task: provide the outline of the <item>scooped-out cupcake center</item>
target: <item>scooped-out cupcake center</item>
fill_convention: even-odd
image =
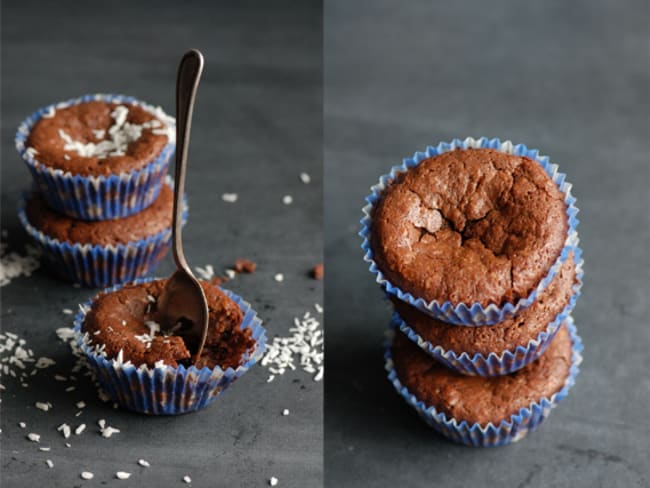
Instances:
[[[166,280],[156,280],[147,283],[127,285],[117,291],[100,294],[93,302],[82,325],[82,332],[87,334],[90,345],[98,352],[104,352],[108,359],[119,359],[124,362],[129,361],[136,366],[145,364],[151,367],[162,364],[176,367],[193,365],[198,368],[206,367],[237,368],[242,362],[246,354],[255,344],[249,329],[240,329],[243,317],[238,305],[216,287],[206,282],[201,282],[208,303],[209,313],[209,324],[205,348],[198,361],[192,362],[191,355],[182,338],[173,332],[165,333],[161,331],[158,307],[158,300],[162,293]]]

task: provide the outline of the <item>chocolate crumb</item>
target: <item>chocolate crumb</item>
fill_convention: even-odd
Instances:
[[[319,280],[323,279],[324,273],[324,266],[322,263],[314,266],[311,271],[311,275],[313,279]]]
[[[234,271],[238,273],[254,273],[256,269],[257,264],[247,259],[237,258],[233,267]]]

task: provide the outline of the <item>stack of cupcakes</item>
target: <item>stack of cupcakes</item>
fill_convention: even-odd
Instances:
[[[48,106],[36,111],[19,126],[15,141],[18,152],[29,169],[34,181],[33,190],[26,194],[19,206],[19,217],[26,230],[41,248],[44,261],[61,277],[76,284],[89,287],[104,287],[131,280],[150,272],[170,247],[173,192],[170,180],[166,177],[169,161],[175,149],[175,121],[161,110],[130,97],[117,95],[88,95],[80,98]]]
[[[577,232],[577,209],[564,175],[545,157],[523,145],[486,138],[468,138],[434,146],[395,167],[374,186],[364,209],[362,236],[366,260],[394,307],[385,357],[390,380],[400,395],[436,430],[454,441],[475,446],[494,446],[516,441],[535,429],[574,384],[581,358],[582,345],[571,316],[582,286],[583,264]]]

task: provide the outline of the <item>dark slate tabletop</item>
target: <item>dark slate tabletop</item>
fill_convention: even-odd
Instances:
[[[25,1],[2,5],[2,229],[7,229],[10,249],[21,253],[25,238],[15,214],[17,199],[31,178],[12,147],[17,123],[38,107],[91,92],[128,93],[173,112],[176,68],[185,49],[202,48],[207,61],[195,108],[187,186],[191,214],[184,233],[186,254],[192,266],[212,264],[219,273],[241,255],[258,263],[256,274],[239,276],[227,286],[251,302],[263,319],[270,336],[286,336],[295,316],[301,316],[322,301],[322,283],[308,277],[309,270],[322,259],[322,20],[319,2],[247,2],[193,3],[162,1],[118,6],[112,3],[46,2]],[[64,393],[66,385],[52,380],[54,373],[68,374],[73,362],[68,348],[57,339],[54,329],[71,325],[71,316],[61,313],[90,297],[95,291],[72,288],[40,270],[30,277],[17,278],[2,289],[2,328],[24,337],[36,356],[51,356],[58,364],[40,372],[26,389],[3,377],[1,452],[1,483],[3,487],[139,486],[144,487],[186,486],[181,479],[188,474],[196,487],[233,486],[266,486],[273,475],[283,487],[321,486],[322,475],[322,385],[305,372],[290,372],[267,384],[268,371],[257,364],[207,410],[185,416],[152,418],[118,410],[99,401],[90,382],[81,378],[74,393]],[[89,425],[84,434],[70,437],[70,449],[56,427],[62,423]],[[99,436],[96,421],[102,418],[122,432],[107,440]],[[168,256],[155,273],[166,276],[174,268]],[[74,417],[74,403],[83,399],[87,405],[81,417]],[[51,402],[54,408],[46,413],[34,408],[35,401]],[[222,202],[221,195],[226,192],[240,195],[237,203]],[[25,440],[28,431],[41,434],[40,445]],[[128,481],[115,480],[117,470],[134,473]],[[82,481],[80,471],[94,472],[94,480]],[[136,463],[141,457],[151,463],[151,468],[140,468]],[[300,172],[311,175],[311,184],[301,183]],[[294,196],[292,205],[282,204],[286,194]],[[285,274],[282,284],[273,279],[277,272]],[[51,452],[39,452],[38,446],[51,446]],[[45,459],[54,461],[54,469],[47,468]]]
[[[647,3],[639,2],[440,2],[432,10],[430,2],[347,1],[331,0],[325,5],[325,145],[326,215],[325,219],[327,283],[326,485],[356,487],[399,486],[620,487],[649,486],[650,423],[646,412],[650,402],[648,305],[650,208],[648,159],[650,70]],[[509,447],[484,450],[456,446],[435,435],[396,394],[384,375],[382,355],[383,332],[391,316],[363,260],[356,234],[364,195],[386,169],[432,143],[470,135],[500,137],[541,149],[568,174],[581,210],[579,230],[586,263],[585,285],[573,317],[585,344],[584,361],[576,385],[537,433]]]

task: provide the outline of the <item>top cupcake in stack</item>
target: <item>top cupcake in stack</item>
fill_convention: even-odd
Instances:
[[[172,210],[171,185],[165,182],[169,161],[175,149],[175,121],[161,110],[130,97],[117,95],[89,95],[77,99],[48,106],[36,111],[21,124],[16,135],[16,146],[34,179],[34,191],[20,207],[19,216],[25,228],[42,249],[45,261],[63,278],[87,286],[104,287],[133,279],[150,271],[166,252],[170,244]],[[48,223],[34,216],[51,215],[62,232],[50,233]],[[141,226],[142,219],[151,217],[155,213],[155,225]],[[67,232],[82,227],[84,232]],[[111,235],[110,241],[105,238],[108,231]]]
[[[71,217],[86,220],[100,220],[125,217],[146,208],[157,196],[166,173],[168,164],[175,147],[175,121],[161,110],[126,96],[102,95],[90,95],[81,98],[49,106],[39,110],[26,119],[19,128],[16,138],[16,146],[31,172],[40,191],[54,209]]]

